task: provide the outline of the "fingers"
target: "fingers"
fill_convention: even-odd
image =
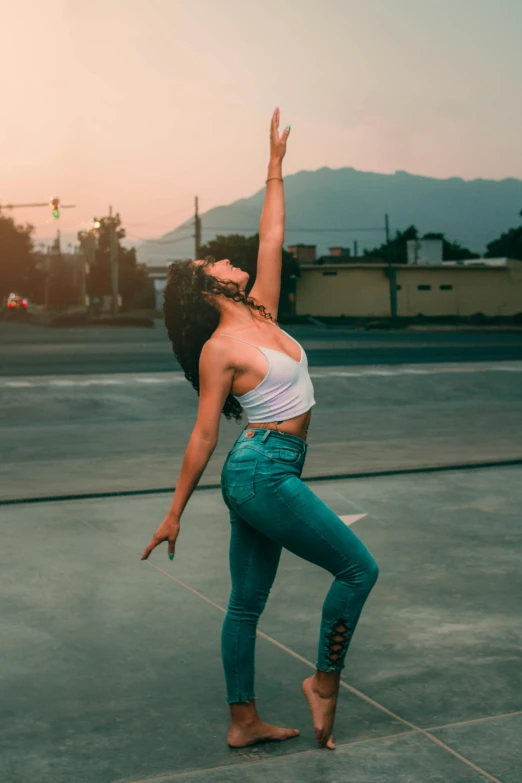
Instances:
[[[150,554],[155,548],[158,544],[165,540],[166,540],[166,536],[158,535],[158,531],[156,531],[153,536],[149,544],[144,551],[141,559],[147,559]]]
[[[280,116],[279,108],[276,108],[273,113],[271,123],[271,134],[272,142],[276,144],[280,144],[284,146],[287,140],[290,133],[291,126],[287,125],[280,137],[278,131]]]
[[[141,560],[146,560],[149,556],[151,552],[154,547],[152,544],[149,544],[144,551],[141,557]]]
[[[163,542],[167,538],[158,538],[154,536],[149,544],[144,551],[141,557],[142,560],[146,560],[159,543]],[[169,559],[173,560],[175,552],[175,547],[176,539],[171,539],[173,540],[169,540],[168,553]]]
[[[142,555],[141,559],[144,560],[148,558],[150,554],[160,541],[153,538],[149,544],[144,551]]]
[[[279,113],[279,108],[276,108],[273,113],[271,121],[271,135],[276,142],[278,139]]]

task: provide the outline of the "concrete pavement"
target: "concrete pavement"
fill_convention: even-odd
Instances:
[[[175,560],[170,562],[162,545],[144,562],[139,557],[169,503],[169,496],[65,502],[2,509],[0,668],[4,717],[0,739],[0,776],[11,783],[114,783],[272,781],[376,783],[518,783],[522,756],[522,732],[520,607],[522,468],[314,483],[314,490],[338,515],[366,513],[353,527],[375,556],[382,572],[364,610],[348,655],[337,713],[335,752],[317,749],[300,682],[313,670],[321,605],[331,579],[328,574],[285,551],[262,622],[257,647],[257,691],[259,712],[268,721],[301,729],[297,740],[234,751],[225,746],[228,718],[218,638],[230,587],[227,563],[228,515],[219,490],[195,493],[185,512]]]
[[[218,483],[224,458],[245,423],[222,420],[219,444],[185,511],[175,559],[172,563],[163,544],[144,562],[139,557],[168,508],[197,410],[197,395],[180,372],[138,371],[148,349],[124,336],[65,335],[26,346],[13,373],[0,371],[0,500],[0,712],[0,780],[10,783],[249,783],[346,783],[519,783],[522,760],[522,657],[520,609],[522,466],[501,466],[508,461],[522,462],[522,360],[471,360],[469,336],[463,343],[401,343],[402,337],[364,338],[352,348],[315,343],[309,364],[316,394],[303,479],[369,547],[380,566],[380,576],[364,610],[348,655],[337,714],[335,752],[317,749],[300,683],[313,669],[321,607],[331,576],[286,552],[260,626],[257,650],[258,705],[263,719],[302,730],[297,740],[234,751],[226,746],[228,716],[219,648],[221,625],[230,589],[227,556],[230,522]],[[378,364],[345,360],[351,350],[368,361],[382,349],[401,361]],[[92,372],[120,350],[124,341],[126,361],[107,372]],[[435,467],[444,472],[378,476],[383,471],[419,471]],[[412,345],[426,361],[404,362]],[[112,492],[152,493],[128,497],[98,497]],[[454,466],[485,463],[498,467],[461,470]],[[74,494],[88,497],[80,500],[48,500]],[[40,351],[40,373],[30,364]],[[5,346],[0,346],[0,359],[7,370]],[[49,373],[51,355],[57,370]],[[445,360],[433,362],[439,350]]]

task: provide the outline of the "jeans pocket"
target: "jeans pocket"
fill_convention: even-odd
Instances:
[[[275,458],[287,463],[294,463],[298,461],[301,456],[301,452],[296,449],[286,448],[279,448],[275,453]]]
[[[229,462],[227,467],[226,482],[226,491],[229,499],[237,505],[240,505],[255,496],[255,469],[257,464],[257,460],[244,460],[239,462]]]

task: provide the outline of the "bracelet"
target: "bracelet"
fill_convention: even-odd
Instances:
[[[272,178],[268,178],[265,182],[265,184],[269,181],[273,179],[277,179],[278,180],[283,181],[283,178],[277,177],[270,177]]]

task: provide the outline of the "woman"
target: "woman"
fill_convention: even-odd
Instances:
[[[173,558],[182,512],[216,446],[221,415],[241,421],[241,406],[247,411],[249,422],[228,453],[222,472],[222,496],[230,512],[231,529],[230,560],[232,591],[222,633],[222,654],[231,718],[228,745],[240,748],[261,741],[290,739],[299,731],[265,724],[256,711],[254,687],[254,653],[257,623],[274,580],[283,547],[332,573],[335,578],[323,604],[316,673],[303,681],[303,690],[311,711],[316,738],[320,746],[335,747],[332,734],[340,677],[348,647],[365,601],[377,578],[377,564],[362,542],[300,479],[307,451],[307,433],[315,400],[306,357],[300,345],[277,325],[284,232],[284,198],[282,168],[290,126],[279,136],[279,109],[275,110],[271,121],[270,154],[265,200],[260,222],[257,276],[249,296],[244,295],[249,275],[226,259],[215,262],[214,258],[171,264],[164,297],[165,323],[178,361],[199,395],[198,417],[185,454],[170,510],[141,557],[145,560],[159,543],[168,541],[169,558]]]

